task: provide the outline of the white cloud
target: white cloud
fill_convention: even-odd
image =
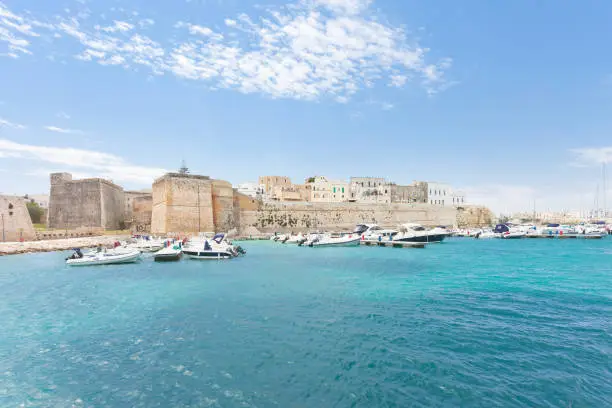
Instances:
[[[17,58],[22,54],[33,54],[29,49],[30,45],[29,37],[37,37],[40,35],[32,29],[32,22],[20,16],[13,13],[0,1],[0,47],[4,42],[6,45],[6,52],[1,52],[3,48],[0,48],[0,56],[7,56],[13,58]]]
[[[14,152],[1,152],[0,150],[0,158],[17,158],[22,157],[21,154]]]
[[[373,0],[314,0],[313,4],[325,7],[334,12],[341,14],[347,14],[352,15],[360,13],[369,7]]]
[[[604,163],[608,163],[612,162],[612,146],[607,147],[589,148],[585,148],[571,149],[570,151],[574,156],[574,161],[571,163],[575,166],[582,167],[600,165]]]
[[[124,21],[119,21],[115,20],[113,25],[111,26],[106,27],[102,27],[96,26],[97,29],[108,33],[122,32],[126,32],[131,31],[134,27],[134,25]]]
[[[54,126],[45,126],[44,128],[47,130],[58,133],[69,134],[84,134],[84,132],[79,130],[63,128],[58,127]]]
[[[61,119],[65,119],[67,120],[71,118],[68,114],[62,111],[56,114],[57,117]]]
[[[86,170],[87,173],[116,181],[124,181],[148,184],[165,173],[165,169],[134,165],[115,155],[96,151],[71,148],[26,145],[7,140],[0,139],[0,154],[18,154],[27,159],[52,164],[62,168]]]
[[[27,127],[21,124],[15,123],[14,123],[2,118],[0,118],[0,128],[5,127],[15,129],[22,130],[26,128]]]
[[[485,185],[468,187],[464,189],[468,203],[473,204],[484,205],[496,213],[508,214],[514,212],[527,210],[532,208],[534,200],[536,196],[536,189],[530,186],[518,185],[489,184]]]
[[[427,60],[428,49],[419,45],[415,38],[410,38],[403,28],[394,26],[376,18],[370,8],[371,0],[298,0],[295,4],[267,9],[262,16],[257,18],[242,14],[233,19],[225,19],[224,32],[216,32],[211,28],[183,22],[175,24],[176,29],[187,29],[187,37],[166,45],[142,34],[144,20],[136,24],[116,20],[110,27],[95,26],[91,30],[76,18],[62,19],[53,27],[53,34],[61,33],[78,41],[83,48],[76,57],[81,61],[120,66],[132,70],[145,66],[155,75],[172,74],[181,78],[205,82],[213,89],[225,88],[245,93],[259,93],[275,98],[289,98],[303,100],[331,99],[343,103],[349,100],[361,90],[385,83],[392,87],[404,87],[409,82],[418,82],[430,96],[450,86],[444,75],[453,62],[448,58],[432,63]]]

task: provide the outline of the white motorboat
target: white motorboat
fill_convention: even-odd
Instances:
[[[175,245],[170,245],[154,253],[153,258],[154,256],[154,261],[159,262],[177,261],[180,260],[182,253],[182,249],[180,244],[173,244]]]
[[[349,233],[347,234],[327,234],[322,236],[317,239],[313,240],[309,246],[316,247],[328,247],[335,246],[339,247],[354,246],[359,246],[361,239],[361,235],[353,233]]]
[[[448,231],[439,227],[429,230],[419,224],[413,223],[402,224],[399,232],[393,237],[393,241],[404,242],[419,242],[430,243],[441,242],[451,234]]]
[[[133,250],[137,250],[141,252],[156,252],[160,250],[164,247],[165,240],[155,238],[147,237],[141,237],[126,245],[125,244],[125,248],[131,249]]]
[[[109,250],[102,250],[98,252],[93,252],[77,255],[81,252],[76,250],[74,255],[66,260],[66,264],[70,266],[86,266],[101,265],[118,264],[138,262],[141,255],[140,251],[134,250],[128,250],[120,248]]]
[[[475,239],[486,239],[501,238],[500,234],[498,234],[490,230],[482,230],[484,231],[480,231],[473,235]]]
[[[300,242],[298,242],[298,246],[312,246],[312,244],[315,240],[319,240],[321,239],[328,234],[320,232],[314,232],[309,234]]]
[[[394,237],[398,234],[398,231],[393,229],[378,229],[370,233],[370,234],[363,236],[363,239],[369,241],[380,241],[378,242],[387,241],[392,241]]]
[[[296,234],[298,235],[293,235],[289,236],[287,240],[284,242],[287,244],[297,244],[304,241],[306,237],[301,233]]]
[[[501,239],[520,239],[524,238],[527,234],[526,232],[510,224],[498,224],[492,232],[499,234]]]
[[[212,239],[196,240],[187,244],[182,251],[185,255],[191,259],[203,260],[230,259],[245,253],[243,249],[239,247],[235,247],[225,240],[225,234],[216,234]]]

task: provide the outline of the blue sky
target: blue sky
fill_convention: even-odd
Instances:
[[[77,176],[103,176],[129,188],[148,187],[155,176],[178,167],[183,159],[193,171],[236,183],[256,180],[258,175],[288,175],[297,183],[314,174],[347,179],[351,176],[383,176],[400,184],[419,180],[444,181],[466,191],[469,202],[487,204],[497,212],[532,210],[534,199],[539,209],[591,209],[602,178],[601,164],[612,159],[612,57],[606,50],[612,34],[612,5],[605,2],[513,2],[384,0],[297,0],[292,2],[237,0],[114,1],[92,0],[0,0],[0,191],[7,193],[38,193],[48,191],[48,172],[69,170]]]

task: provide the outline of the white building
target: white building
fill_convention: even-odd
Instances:
[[[311,197],[310,201],[315,202],[341,202],[348,201],[350,196],[349,183],[341,180],[329,180],[323,176],[316,176],[311,184],[312,184]]]
[[[238,185],[236,189],[238,192],[256,199],[262,199],[265,191],[265,185],[259,184],[252,182],[245,182],[247,183],[242,183]]]
[[[462,205],[466,203],[465,198],[465,192],[464,192],[460,190],[454,190],[452,194],[452,205]]]
[[[433,205],[442,206],[453,206],[453,192],[452,188],[449,184],[445,183],[433,182],[427,182],[428,186],[428,200],[429,204]]]

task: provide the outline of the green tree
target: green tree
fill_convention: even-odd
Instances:
[[[41,219],[44,213],[44,211],[38,204],[33,201],[29,201],[26,205],[33,224],[39,224],[41,223]]]

